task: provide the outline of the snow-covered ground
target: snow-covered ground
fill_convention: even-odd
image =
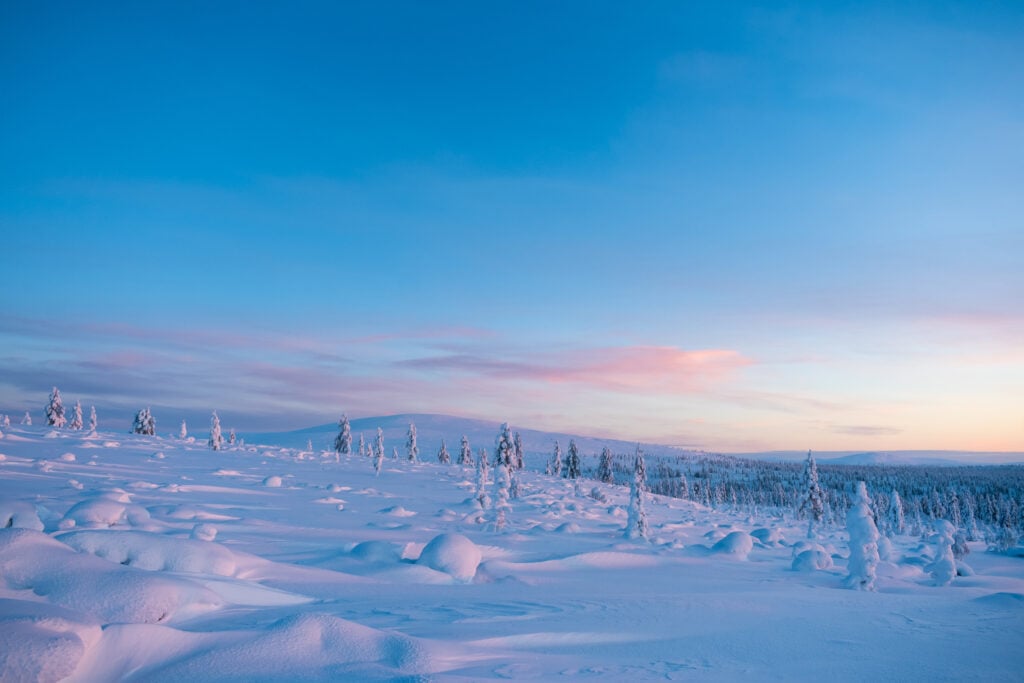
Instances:
[[[649,499],[650,540],[625,541],[627,488],[586,482],[580,498],[569,482],[526,471],[502,531],[476,505],[474,470],[429,462],[414,465],[388,457],[378,477],[369,458],[264,446],[211,451],[204,444],[168,438],[12,426],[0,439],[0,592],[0,678],[5,681],[358,680],[552,680],[577,677],[610,680],[1021,680],[1024,671],[1024,558],[988,553],[977,543],[966,560],[975,572],[940,588],[926,569],[933,549],[912,537],[897,537],[889,560],[880,563],[875,593],[844,589],[848,553],[845,532],[828,531],[818,541],[825,551],[805,556],[795,571],[793,544],[804,537],[805,524],[786,517],[740,518],[683,500]],[[460,434],[447,439],[454,458]]]

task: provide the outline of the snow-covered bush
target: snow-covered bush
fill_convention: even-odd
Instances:
[[[470,444],[467,436],[463,435],[461,438],[460,452],[457,464],[465,466],[469,465],[470,466],[474,464]]]
[[[439,463],[445,465],[450,464],[451,461],[449,453],[444,439],[442,439],[440,448],[438,454],[438,459]]]
[[[90,409],[89,421],[88,428],[90,432],[95,432],[97,428],[98,424],[97,415],[96,411],[95,406],[91,406]]]
[[[941,586],[950,584],[957,575],[956,562],[953,551],[955,529],[950,522],[941,519],[934,522],[935,536],[935,558],[928,568],[937,585]]]

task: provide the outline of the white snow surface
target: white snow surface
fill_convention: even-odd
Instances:
[[[604,497],[575,496],[570,482],[531,472],[521,473],[521,489],[501,530],[472,504],[474,472],[461,466],[386,460],[378,477],[370,457],[332,455],[273,443],[212,451],[203,444],[172,438],[72,431],[13,425],[6,430],[0,476],[0,681],[566,680],[954,680],[1017,681],[1024,666],[1019,650],[1024,627],[1024,558],[985,552],[983,544],[972,544],[971,574],[942,587],[920,560],[920,539],[896,536],[890,556],[908,561],[879,561],[873,593],[846,589],[849,547],[845,529],[823,529],[814,541],[787,542],[805,536],[806,523],[786,514],[741,515],[658,496],[648,496],[649,541],[623,539],[628,488],[590,482]]]

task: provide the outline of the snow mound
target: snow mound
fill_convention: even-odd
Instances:
[[[711,551],[717,553],[735,555],[739,557],[746,558],[753,548],[753,537],[748,533],[741,531],[733,531],[717,542],[712,546]]]
[[[391,563],[398,562],[401,558],[401,548],[393,543],[382,541],[368,541],[357,544],[349,554],[353,557],[363,561],[375,563]]]
[[[430,673],[437,667],[425,646],[418,640],[407,636],[385,632],[332,616],[320,614],[304,614],[285,618],[268,626],[264,630],[250,632],[245,640],[214,650],[203,649],[191,656],[173,662],[146,675],[146,679],[152,681],[214,680],[250,681],[258,680],[393,680]]]
[[[419,558],[419,563],[438,571],[446,573],[459,580],[468,582],[473,578],[482,558],[482,554],[479,548],[471,541],[463,535],[455,533],[447,533],[436,536],[424,548]]]
[[[101,625],[86,615],[49,604],[9,599],[0,599],[0,668],[4,681],[29,681],[48,682],[61,680],[72,674],[87,649],[101,638]]]
[[[66,529],[75,527],[98,528],[107,528],[120,525],[140,525],[146,523],[150,518],[148,511],[143,507],[129,504],[130,497],[122,492],[111,492],[92,499],[81,501],[69,509],[60,523],[60,528]]]
[[[200,523],[195,525],[192,530],[190,537],[193,540],[211,542],[215,540],[217,533],[217,529],[214,525]]]
[[[276,475],[272,475],[267,477],[263,480],[263,486],[273,488],[280,488],[282,485],[282,478]]]
[[[564,522],[555,529],[555,533],[566,533],[573,534],[580,533],[581,529],[579,525],[574,522]]]
[[[235,576],[238,570],[235,553],[223,546],[210,542],[216,533],[214,529],[209,540],[187,540],[139,531],[79,531],[62,534],[58,540],[79,551],[92,554],[115,563],[152,571],[166,571]]]
[[[34,506],[25,502],[5,502],[0,502],[0,528],[22,528],[41,531],[45,528]]]
[[[60,461],[67,462],[75,462],[77,459],[75,453],[67,452],[58,457]]]
[[[774,528],[759,528],[750,532],[750,535],[762,544],[771,547],[777,546],[783,544],[785,539],[780,529]]]
[[[0,529],[0,588],[12,591],[29,590],[53,604],[92,615],[104,623],[166,623],[178,617],[187,618],[221,607],[224,602],[207,588],[185,578],[157,575],[134,568],[111,563],[91,555],[75,552],[71,547],[40,532],[21,529]]]
[[[417,513],[413,511],[410,511],[401,506],[390,506],[392,507],[385,508],[379,511],[381,513],[396,517],[411,517],[416,515]]]
[[[834,565],[831,556],[820,546],[804,550],[795,555],[791,568],[795,571],[809,572],[813,571],[829,569]]]

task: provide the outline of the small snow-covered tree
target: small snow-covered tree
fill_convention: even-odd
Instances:
[[[187,439],[188,435],[187,422],[183,419],[180,426],[179,433],[179,439],[183,440]]]
[[[32,419],[29,411],[26,411],[21,421],[21,425],[30,426],[32,425]]]
[[[458,460],[458,465],[472,465],[474,464],[471,450],[468,438],[465,434],[461,438],[460,454]]]
[[[142,409],[136,413],[133,423],[132,431],[136,434],[155,436],[155,419],[149,407]]]
[[[510,491],[511,483],[510,466],[502,463],[495,466],[495,492],[494,511],[495,531],[501,531],[506,523],[508,514],[511,509],[510,500]]]
[[[928,568],[936,584],[942,586],[950,584],[957,575],[956,562],[953,551],[955,529],[951,523],[943,519],[934,521],[935,537],[935,558]]]
[[[850,554],[848,564],[848,575],[845,581],[849,587],[860,590],[873,590],[879,558],[878,545],[879,536],[870,507],[870,499],[868,495],[865,482],[858,481],[853,506],[847,514],[846,524],[849,537]]]
[[[599,481],[606,483],[613,483],[612,458],[611,450],[606,445],[602,450],[599,462],[597,477]]]
[[[231,428],[229,432],[228,443],[230,446],[234,446],[236,444],[237,438],[234,428]]]
[[[98,425],[98,421],[95,406],[91,406],[90,409],[88,428],[90,432],[95,432]]]
[[[47,425],[58,428],[63,428],[66,423],[65,413],[60,393],[57,387],[54,385],[45,412],[47,420]]]
[[[334,441],[334,448],[336,456],[337,463],[341,454],[347,456],[351,454],[352,438],[350,424],[346,414],[343,414],[339,421],[339,432]]]
[[[816,463],[809,449],[806,460],[803,477],[804,492],[800,503],[799,512],[807,515],[809,521],[807,533],[807,539],[815,539],[815,527],[822,522],[824,512],[823,495],[819,482]]]
[[[552,459],[549,464],[550,469],[548,473],[556,477],[560,477],[562,469],[562,453],[559,442],[555,440]]]
[[[210,435],[208,442],[209,447],[214,450],[221,450],[223,443],[223,439],[221,429],[220,421],[216,411],[213,411],[211,418]]]
[[[392,455],[392,459],[396,461],[399,460],[399,451],[397,446],[393,446]]]
[[[417,431],[414,423],[410,421],[408,431],[406,444],[408,461],[411,463],[417,463],[419,450],[417,443]]]
[[[490,498],[487,492],[488,483],[488,469],[487,454],[485,449],[481,449],[477,462],[477,480],[476,499],[482,510],[486,510],[490,508]]]
[[[565,463],[566,475],[569,479],[575,480],[581,476],[581,466],[578,448],[574,440],[570,440],[569,448]]]
[[[515,449],[513,437],[508,422],[502,424],[496,440],[495,458],[494,462],[495,466],[503,464],[507,466],[514,466],[515,458]]]
[[[369,455],[367,451],[367,446],[364,437],[361,432],[359,436],[358,448],[358,452],[360,457],[366,457]]]
[[[311,439],[307,439],[306,450],[306,452],[311,453],[313,453],[314,450],[313,445]]]
[[[451,460],[450,455],[447,449],[445,440],[442,438],[440,449],[438,453],[438,460],[440,464],[450,464]]]
[[[513,439],[515,463],[514,465],[515,469],[520,470],[524,468],[524,450],[521,436],[519,432],[516,432]]]
[[[897,490],[893,489],[890,496],[888,511],[888,520],[889,526],[893,534],[903,534],[906,528],[903,502]]]
[[[80,401],[77,400],[72,410],[72,416],[68,426],[69,429],[77,431],[83,429],[83,414]]]
[[[646,469],[643,454],[638,445],[634,463],[634,474],[630,488],[630,499],[625,537],[632,539],[642,538],[646,539],[648,535],[648,525],[644,502],[644,496],[646,488]]]
[[[9,416],[5,414],[0,421],[0,426],[1,424],[3,428],[9,428],[11,423],[10,421],[10,417]]]

